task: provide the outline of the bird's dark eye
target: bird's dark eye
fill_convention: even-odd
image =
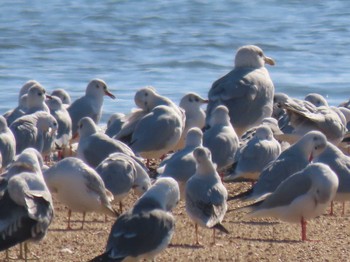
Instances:
[[[147,91],[144,95],[145,96],[147,97],[148,95]]]
[[[55,122],[54,121],[53,126],[57,126],[57,123]]]
[[[82,122],[79,126],[80,130],[83,126],[83,125]]]
[[[190,96],[189,101],[189,102],[193,102],[192,98]]]
[[[259,50],[258,55],[261,57],[263,57],[263,53],[260,51]]]
[[[195,98],[195,102],[199,102],[199,100],[196,96]]]
[[[39,91],[38,96],[42,96],[42,93],[40,92]]]
[[[105,86],[102,88],[105,90],[107,90],[107,87]]]
[[[96,83],[96,87],[98,90],[100,86],[97,84]]]

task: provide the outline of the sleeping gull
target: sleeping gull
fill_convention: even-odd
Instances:
[[[321,153],[325,148],[327,144],[327,139],[320,131],[311,131],[305,135],[296,143],[281,153],[277,159],[271,162],[264,168],[259,177],[259,178],[252,188],[245,192],[231,198],[231,200],[235,199],[254,200],[258,201],[264,198],[269,194],[275,191],[279,184],[288,177],[306,167],[312,159]]]
[[[79,98],[72,103],[67,109],[71,117],[72,121],[72,131],[73,135],[76,134],[78,127],[78,123],[81,118],[85,117],[89,117],[96,123],[98,123],[101,117],[102,111],[103,100],[103,96],[106,95],[115,100],[115,96],[108,91],[107,84],[103,80],[99,79],[94,79],[89,82],[86,88],[85,95]]]
[[[210,117],[209,124],[210,128],[204,132],[203,139],[203,146],[204,146],[210,149],[212,156],[212,160],[217,166],[218,173],[220,172],[229,166],[233,164],[235,155],[238,149],[239,141],[235,131],[230,121],[229,112],[226,106],[220,105],[214,109]]]
[[[105,133],[106,134],[110,137],[112,137],[118,134],[126,120],[126,115],[122,113],[115,113],[111,115],[107,123],[107,127]]]
[[[16,152],[21,153],[25,148],[29,147],[33,147],[42,153],[45,146],[49,141],[45,140],[49,137],[55,137],[58,126],[57,122],[53,116],[48,113],[43,111],[40,111],[33,114],[25,115],[19,118],[15,121],[9,127],[13,133],[16,139]]]
[[[209,100],[207,115],[209,119],[213,109],[218,105],[223,104],[229,109],[229,114],[231,122],[239,138],[248,128],[259,125],[264,117],[270,117],[272,113],[274,89],[273,83],[265,66],[265,63],[272,65],[276,63],[270,58],[265,56],[261,48],[253,45],[239,47],[235,57],[235,66],[233,70],[224,76],[214,82],[208,94]]]
[[[122,142],[109,137],[105,134],[97,130],[97,127],[92,119],[88,117],[84,117],[79,121],[78,128],[79,135],[80,137],[77,152],[77,157],[81,159],[86,163],[92,167],[96,167],[107,157],[112,153],[121,152],[134,157],[133,151],[126,145]]]
[[[215,245],[215,228],[225,233],[229,233],[225,227],[221,223],[227,210],[227,196],[228,194],[226,189],[222,183],[220,177],[216,171],[215,166],[211,160],[211,154],[209,149],[202,147],[197,147],[193,153],[197,163],[196,172],[186,183],[185,196],[185,201],[186,211],[189,216],[195,223],[196,243],[199,246],[198,231],[198,225],[204,227],[213,229],[213,242]]]
[[[193,155],[193,151],[198,147],[202,145],[203,132],[197,127],[192,127],[188,132],[186,138],[186,143],[184,148],[170,155],[161,162],[157,170],[161,177],[172,177],[178,182],[180,191],[180,198],[183,199],[185,198],[185,187],[186,183],[191,176],[195,174],[196,170],[196,161]]]
[[[120,211],[122,213],[122,200],[129,192],[132,188],[139,197],[148,190],[151,185],[151,181],[145,167],[142,162],[138,160],[134,157],[127,155],[123,153],[115,153],[110,155],[97,166],[96,169],[97,172],[101,177],[104,182],[106,188],[112,193],[114,197],[114,201],[119,201]]]
[[[266,197],[266,199],[251,206],[253,210],[252,212],[248,213],[247,217],[271,217],[278,218],[284,221],[292,223],[301,223],[301,231],[302,241],[308,240],[306,234],[306,229],[307,221],[322,214],[336,194],[338,186],[338,179],[336,175],[327,165],[320,163],[312,163],[302,170],[294,174],[281,183],[273,193]]]
[[[2,168],[6,168],[6,166],[10,164],[16,154],[16,141],[14,136],[12,132],[8,127],[6,121],[6,119],[2,116],[0,116],[0,150],[2,158]]]
[[[25,261],[27,261],[27,241],[39,241],[44,238],[53,218],[53,205],[51,195],[46,185],[40,168],[40,164],[38,160],[38,154],[33,154],[33,149],[27,149],[17,156],[15,161],[10,164],[9,169],[6,176],[2,176],[0,182],[0,209],[7,212],[0,212],[0,234],[2,241],[0,241],[0,251],[7,249],[19,243],[24,243]]]
[[[191,92],[183,96],[179,104],[180,108],[184,109],[185,111],[186,119],[185,123],[185,127],[179,142],[178,143],[174,149],[175,151],[181,149],[185,146],[185,139],[188,131],[193,127],[197,127],[201,129],[203,129],[205,125],[205,121],[206,115],[205,111],[201,108],[201,106],[208,103],[208,100],[205,99],[201,97],[198,94]]]
[[[342,151],[332,144],[328,142],[327,146],[323,152],[314,159],[314,161],[326,164],[335,172],[339,180],[339,184],[338,189],[335,196],[334,201],[343,201],[343,215],[344,213],[344,201],[350,201],[350,157],[341,152]],[[331,214],[333,214],[333,208],[331,208]]]
[[[110,216],[117,217],[117,212],[111,207],[111,202],[113,199],[112,193],[106,189],[103,181],[96,171],[79,159],[74,157],[68,157],[56,163],[44,172],[44,178],[51,192],[56,195],[58,200],[62,203],[67,206],[69,210],[68,215],[68,222],[67,229],[71,229],[70,221],[71,211],[82,212],[84,215],[81,228],[83,228],[85,220],[85,212],[94,212],[103,213]]]
[[[170,212],[176,205],[179,200],[179,191],[177,183],[173,178],[159,178],[153,186],[135,203],[134,207],[119,217],[114,224],[109,235],[105,252],[101,255],[91,260],[91,262],[106,261],[112,261],[133,260],[137,261],[143,259],[152,259],[166,248],[172,239],[175,227],[175,219]]]
[[[249,141],[241,148],[239,150],[236,155],[236,161],[233,172],[223,178],[225,182],[232,181],[238,181],[242,179],[246,179],[254,181],[258,179],[261,172],[266,165],[277,158],[281,152],[281,147],[278,141],[273,137],[273,134],[269,126],[262,125],[256,129],[255,136]]]

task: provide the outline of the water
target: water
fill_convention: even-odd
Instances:
[[[191,1],[187,0],[171,1],[160,0],[148,1],[90,1],[76,0],[30,1],[2,0],[0,4],[1,11],[0,24],[0,114],[17,105],[17,92],[24,82],[30,79],[35,79],[42,83],[49,92],[55,88],[66,88],[74,99],[82,95],[89,80],[96,77],[104,79],[118,99],[114,101],[106,97],[102,122],[106,121],[112,112],[129,112],[134,105],[133,97],[136,90],[147,85],[153,85],[160,94],[168,96],[178,102],[186,92],[193,91],[206,96],[212,82],[232,69],[235,50],[244,44],[256,44],[263,48],[265,54],[275,59],[278,65],[269,68],[277,92],[285,92],[300,99],[310,92],[318,92],[327,97],[330,103],[336,105],[350,97],[348,86],[350,79],[350,34],[349,30],[350,18],[350,1],[205,1]]]

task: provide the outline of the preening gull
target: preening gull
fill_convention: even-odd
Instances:
[[[207,228],[213,229],[213,243],[215,243],[215,228],[225,233],[229,233],[225,227],[221,224],[227,210],[227,198],[228,194],[226,189],[221,180],[211,159],[211,154],[209,149],[202,147],[197,147],[193,153],[197,163],[196,172],[186,183],[185,196],[185,201],[186,211],[189,216],[195,223],[196,243],[199,246],[198,231],[198,225]]]
[[[274,60],[264,55],[263,51],[259,47],[252,45],[239,47],[235,57],[235,66],[233,70],[213,83],[208,95],[209,99],[207,114],[208,119],[216,106],[223,104],[229,109],[230,120],[236,132],[239,137],[247,130],[252,127],[260,124],[265,117],[270,117],[272,113],[274,89],[273,83],[265,66],[265,63],[272,65],[275,64]]]
[[[188,132],[186,138],[186,143],[184,148],[170,155],[161,162],[157,170],[161,177],[172,177],[178,182],[180,191],[180,198],[183,199],[185,198],[185,187],[186,183],[191,176],[195,174],[196,170],[196,161],[194,157],[193,152],[197,147],[202,146],[202,142],[203,134],[201,130],[197,127],[192,127]]]
[[[80,137],[77,152],[77,157],[81,159],[88,164],[93,167],[97,166],[107,157],[112,153],[121,152],[134,157],[133,151],[126,145],[123,142],[116,140],[97,130],[97,127],[91,118],[85,117],[79,121],[78,130]]]
[[[296,143],[281,153],[279,157],[266,166],[261,173],[256,183],[252,188],[245,192],[229,199],[233,199],[256,200],[260,200],[264,198],[269,194],[275,191],[279,184],[288,177],[301,170],[307,166],[312,160],[326,148],[327,142],[325,135],[318,131],[311,131],[305,135]]]
[[[217,170],[220,172],[227,167],[233,164],[235,156],[239,146],[239,140],[233,127],[230,121],[229,112],[226,106],[221,105],[214,109],[210,117],[209,124],[210,128],[204,132],[203,141],[203,146],[210,149],[212,156],[212,160],[217,166]]]
[[[24,258],[27,262],[27,241],[39,241],[45,237],[49,226],[53,218],[53,205],[51,195],[45,183],[40,167],[39,159],[40,155],[32,149],[27,149],[17,156],[15,161],[10,164],[8,172],[0,178],[0,211],[0,234],[1,238],[0,245],[0,251],[7,249],[19,243],[25,243],[25,256]]]
[[[72,103],[67,109],[71,117],[72,121],[72,130],[73,136],[77,132],[79,120],[84,117],[90,117],[95,123],[99,122],[102,112],[103,98],[105,94],[115,100],[115,96],[108,90],[107,85],[103,80],[99,79],[94,79],[89,82],[86,88],[85,95],[79,98]]]
[[[122,113],[115,113],[111,115],[107,123],[107,127],[105,133],[106,134],[110,137],[112,137],[118,134],[126,120],[126,115]]]
[[[267,164],[276,159],[280,155],[281,151],[281,147],[279,143],[273,136],[273,134],[269,126],[261,125],[256,130],[256,132],[253,138],[240,148],[236,155],[235,159],[234,168],[232,172],[228,175],[223,178],[226,182],[230,181],[251,180],[257,180],[259,177],[261,172]]]
[[[322,214],[333,199],[336,193],[338,186],[338,178],[334,172],[327,165],[320,163],[312,163],[302,170],[294,174],[281,183],[273,193],[266,197],[266,199],[251,206],[253,211],[246,216],[249,217],[275,217],[287,222],[296,223],[301,223],[301,235],[303,241],[308,240],[306,234],[306,229],[307,221]]]
[[[153,186],[135,203],[134,207],[119,217],[116,221],[111,230],[107,243],[105,252],[101,255],[91,260],[91,262],[106,261],[139,260],[144,258],[148,259],[152,259],[167,247],[171,240],[175,229],[175,219],[169,211],[175,207],[179,200],[179,189],[176,181],[171,178],[159,178]]]
[[[85,212],[94,212],[103,213],[110,216],[117,217],[117,212],[111,207],[111,202],[113,199],[112,193],[106,189],[103,180],[96,171],[79,159],[74,157],[68,157],[56,163],[44,172],[44,178],[51,192],[55,194],[58,200],[69,208],[67,229],[71,229],[70,220],[71,211],[82,212],[85,218]],[[85,219],[83,218],[82,228],[83,228]]]
[[[148,190],[151,185],[151,181],[145,167],[142,162],[134,157],[127,155],[123,153],[115,153],[110,155],[97,166],[96,170],[99,174],[103,180],[106,188],[113,194],[115,201],[119,201],[120,206],[120,210],[122,213],[122,200],[129,192],[132,189],[140,196]]]

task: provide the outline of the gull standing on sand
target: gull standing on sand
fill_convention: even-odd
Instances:
[[[209,148],[211,152],[212,156],[212,160],[217,166],[218,173],[222,171],[227,167],[233,164],[235,156],[239,146],[239,140],[237,135],[230,121],[229,110],[224,106],[222,105],[215,108],[212,113],[209,122],[210,128],[204,132],[203,141],[203,146]]]
[[[6,121],[6,119],[2,116],[0,116],[0,151],[2,158],[2,168],[6,168],[12,161],[14,158],[16,154],[16,141],[14,136],[12,132],[8,127]]]
[[[36,149],[42,153],[44,148],[49,146],[46,144],[51,141],[55,136],[58,126],[56,119],[48,113],[43,111],[40,111],[33,114],[25,115],[19,118],[11,124],[9,128],[10,128],[14,135],[16,140],[16,150],[17,154],[22,152],[25,148],[32,147]],[[49,141],[46,139],[50,137]]]
[[[72,121],[72,134],[75,135],[77,131],[78,127],[78,123],[81,118],[85,117],[89,117],[97,124],[101,118],[102,112],[103,98],[105,94],[115,100],[115,96],[108,90],[107,85],[103,80],[99,79],[94,79],[89,82],[86,88],[85,95],[79,98],[72,103],[67,109],[71,117]]]
[[[176,181],[171,178],[159,178],[155,183],[135,204],[132,209],[123,214],[117,219],[112,228],[108,239],[105,252],[101,255],[89,261],[91,262],[114,261],[121,261],[125,259],[125,261],[137,261],[143,259],[152,259],[166,248],[170,242],[174,233],[175,227],[175,219],[170,212],[177,204],[179,200],[179,189]]]
[[[314,162],[318,162],[326,164],[335,172],[339,180],[339,184],[338,189],[335,196],[334,201],[343,201],[343,215],[345,210],[344,201],[350,201],[350,157],[346,155],[339,149],[328,141],[327,146],[323,152],[314,159]],[[331,214],[333,214],[333,205],[331,205]]]
[[[252,188],[247,191],[233,197],[230,200],[236,199],[253,200],[259,201],[275,191],[279,184],[290,176],[306,167],[310,162],[326,148],[327,142],[325,135],[318,131],[311,131],[305,135],[296,143],[281,153],[278,158],[266,166],[261,173],[257,181]]]
[[[273,193],[267,196],[265,200],[251,205],[252,211],[247,216],[248,218],[259,217],[271,217],[278,218],[284,221],[292,223],[301,223],[301,231],[302,241],[308,240],[306,233],[306,229],[307,221],[322,214],[328,206],[335,196],[338,186],[338,177],[327,165],[320,163],[312,163],[302,170],[294,174],[281,183]]]
[[[195,224],[196,244],[199,245],[198,232],[198,225],[207,228],[213,229],[213,242],[215,245],[215,228],[225,233],[229,233],[225,227],[221,224],[227,210],[227,198],[228,194],[226,188],[222,183],[220,177],[216,171],[216,168],[211,159],[211,154],[209,149],[203,147],[199,147],[194,150],[193,154],[197,162],[196,173],[186,182],[185,197],[186,212]]]
[[[0,245],[0,251],[7,249],[19,243],[24,243],[25,261],[27,261],[27,241],[39,241],[43,239],[47,232],[48,228],[52,221],[54,212],[52,200],[50,192],[47,187],[41,171],[39,158],[41,158],[38,152],[33,153],[34,149],[27,149],[17,156],[15,161],[11,163],[7,172],[0,179],[0,211],[0,234],[1,238]]]
[[[123,153],[115,153],[110,155],[97,166],[96,169],[97,172],[101,177],[104,182],[105,186],[114,196],[114,201],[119,201],[120,212],[122,212],[122,200],[129,192],[132,188],[139,197],[148,190],[151,185],[151,181],[145,167],[142,162],[138,160],[134,157],[127,155]]]
[[[55,118],[58,124],[57,136],[56,137],[55,143],[60,147],[65,147],[69,145],[69,141],[71,140],[72,136],[72,122],[69,114],[65,107],[64,107],[62,102],[60,98],[56,96],[52,96],[52,98],[51,99],[47,101],[47,104],[50,109],[50,111],[51,115]]]
[[[273,134],[269,126],[261,125],[256,130],[254,137],[249,141],[241,148],[239,150],[236,155],[236,163],[234,163],[234,170],[228,175],[223,178],[226,182],[232,181],[249,180],[254,181],[258,179],[261,172],[267,164],[274,160],[280,155],[281,151],[281,147],[279,143],[273,136]]]
[[[259,125],[264,118],[272,115],[274,89],[273,83],[265,66],[265,63],[272,65],[275,64],[274,60],[265,56],[261,48],[253,45],[239,47],[235,57],[235,66],[233,70],[213,83],[208,95],[209,99],[207,114],[207,118],[210,119],[212,111],[219,105],[224,104],[229,110],[230,121],[236,132],[239,137],[247,130],[252,127]]]
[[[80,137],[78,145],[77,153],[77,157],[81,159],[86,163],[94,168],[98,166],[102,161],[112,153],[121,152],[130,156],[134,156],[133,151],[126,145],[123,142],[116,140],[97,130],[97,127],[92,119],[88,117],[84,117],[79,121],[78,128],[78,132]]]
[[[83,212],[83,219],[81,228],[83,228],[85,220],[85,212],[94,212],[103,213],[110,216],[117,217],[117,212],[112,208],[111,201],[113,200],[113,196],[111,192],[105,188],[104,182],[97,172],[79,159],[74,157],[68,157],[56,163],[44,172],[44,178],[51,192],[56,195],[58,200],[69,208],[67,229],[71,229],[70,220],[71,212]]]
[[[201,129],[203,129],[205,125],[205,121],[206,115],[205,111],[201,108],[201,106],[208,103],[208,100],[204,99],[197,94],[192,92],[187,94],[180,100],[179,107],[185,110],[186,119],[185,123],[185,127],[181,137],[180,140],[176,146],[174,150],[176,151],[183,148],[185,146],[185,142],[188,131],[193,127],[197,127]]]
[[[192,127],[188,132],[186,138],[186,143],[184,148],[172,154],[163,160],[160,164],[157,170],[161,177],[172,177],[178,182],[180,191],[180,198],[183,199],[185,198],[185,189],[186,183],[191,176],[196,173],[196,161],[193,152],[197,147],[202,146],[203,132],[197,127]]]

